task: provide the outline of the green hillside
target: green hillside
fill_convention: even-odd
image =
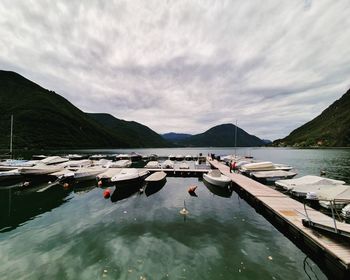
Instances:
[[[308,146],[341,147],[350,147],[350,90],[348,90],[342,97],[331,105],[318,116],[309,122],[291,132],[286,138],[274,141],[274,145],[285,146]]]
[[[127,121],[115,118],[115,117],[109,114],[103,113],[87,113],[89,117],[93,118],[97,122],[114,132],[118,132],[118,134],[124,135],[124,139],[129,143],[133,143],[133,146],[140,147],[168,147],[172,145],[165,140],[158,134],[146,126],[136,122],[132,121]]]
[[[230,147],[235,146],[235,125],[231,124],[222,124],[209,129],[203,133],[191,136],[191,137],[182,140],[180,143],[185,146],[204,147]],[[237,126],[237,146],[239,147],[260,146],[265,145],[263,141],[257,137],[249,134]]]
[[[88,115],[77,108],[61,96],[52,91],[47,90],[16,73],[7,71],[0,71],[0,108],[1,112],[0,119],[0,148],[8,148],[10,136],[10,115],[14,114],[14,148],[41,148],[45,149],[52,148],[109,148],[150,146],[146,136],[142,139],[135,139],[133,135],[123,135],[128,128],[121,133],[120,131],[113,131],[97,122]]]

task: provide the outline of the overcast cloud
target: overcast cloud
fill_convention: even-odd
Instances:
[[[119,118],[138,121],[161,133],[172,131],[190,133],[198,133],[218,124],[238,121],[239,127],[262,138],[274,139],[286,136],[292,130],[316,116],[350,88],[350,0],[329,0],[307,1],[303,0],[209,1],[97,1],[27,1],[1,0],[0,5],[0,68],[17,72],[41,85],[62,95],[79,108],[88,112],[107,112]]]

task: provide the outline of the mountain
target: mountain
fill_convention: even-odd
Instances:
[[[162,137],[166,140],[170,142],[171,142],[175,143],[183,140],[188,138],[192,136],[191,134],[177,133],[172,132],[163,134],[162,133]]]
[[[38,148],[42,149],[57,148],[104,148],[137,147],[150,146],[158,140],[149,140],[154,139],[153,132],[150,137],[147,133],[152,131],[141,124],[133,123],[134,127],[138,127],[142,132],[137,135],[143,135],[143,139],[135,138],[135,134],[125,135],[124,132],[130,130],[130,125],[125,124],[126,126],[124,130],[113,130],[106,126],[102,125],[89,115],[83,112],[61,96],[52,91],[47,90],[18,74],[13,72],[0,70],[0,148],[8,149],[10,140],[10,115],[14,114],[14,139],[13,143],[15,148]],[[163,139],[159,136],[158,143],[162,143]]]
[[[110,114],[102,113],[87,113],[87,115],[105,127],[112,131],[124,136],[124,140],[131,144],[135,147],[168,147],[172,145],[165,140],[157,133],[152,130],[146,126],[136,122],[132,121],[127,121],[116,118]]]
[[[187,146],[202,147],[230,147],[235,146],[235,134],[236,126],[232,124],[222,124],[209,129],[203,133],[191,136],[180,141],[181,145]],[[240,147],[257,146],[261,146],[265,144],[261,139],[253,135],[249,134],[242,129],[237,126],[237,146]]]
[[[285,146],[317,146],[340,147],[350,147],[350,88],[343,96],[332,104],[318,116],[312,120],[291,132],[287,137],[274,141],[274,145]]]

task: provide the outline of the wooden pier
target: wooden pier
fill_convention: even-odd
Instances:
[[[215,160],[208,159],[212,167],[219,169],[221,173],[231,178],[234,186],[239,195],[243,198],[274,225],[278,229],[290,239],[303,251],[314,260],[330,279],[350,279],[350,240],[346,238],[339,238],[321,230],[315,230],[309,227],[303,225],[303,220],[307,219],[304,207],[306,207],[308,216],[310,220],[318,224],[331,225],[335,223],[332,218],[297,201],[282,193],[240,174],[234,173],[230,173],[229,167]],[[350,224],[337,222],[338,227],[347,232],[350,232]]]
[[[157,172],[158,171],[162,171],[166,173],[168,177],[202,177],[204,173],[207,173],[211,170],[209,169],[192,169],[194,168],[188,169],[181,169],[177,168],[173,169],[154,169],[144,168],[146,169],[151,173]]]

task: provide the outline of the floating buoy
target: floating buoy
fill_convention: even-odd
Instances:
[[[197,188],[197,186],[190,186],[188,190],[188,193],[192,196],[193,196],[197,197],[197,193],[196,195],[195,191]]]
[[[97,184],[99,186],[97,187],[102,187],[103,183],[102,180],[99,180]]]
[[[186,205],[184,200],[184,207],[180,210],[180,214],[183,215],[188,215],[189,213],[190,212],[186,209]]]
[[[109,198],[111,194],[109,189],[107,188],[103,193],[103,195],[105,199]]]

